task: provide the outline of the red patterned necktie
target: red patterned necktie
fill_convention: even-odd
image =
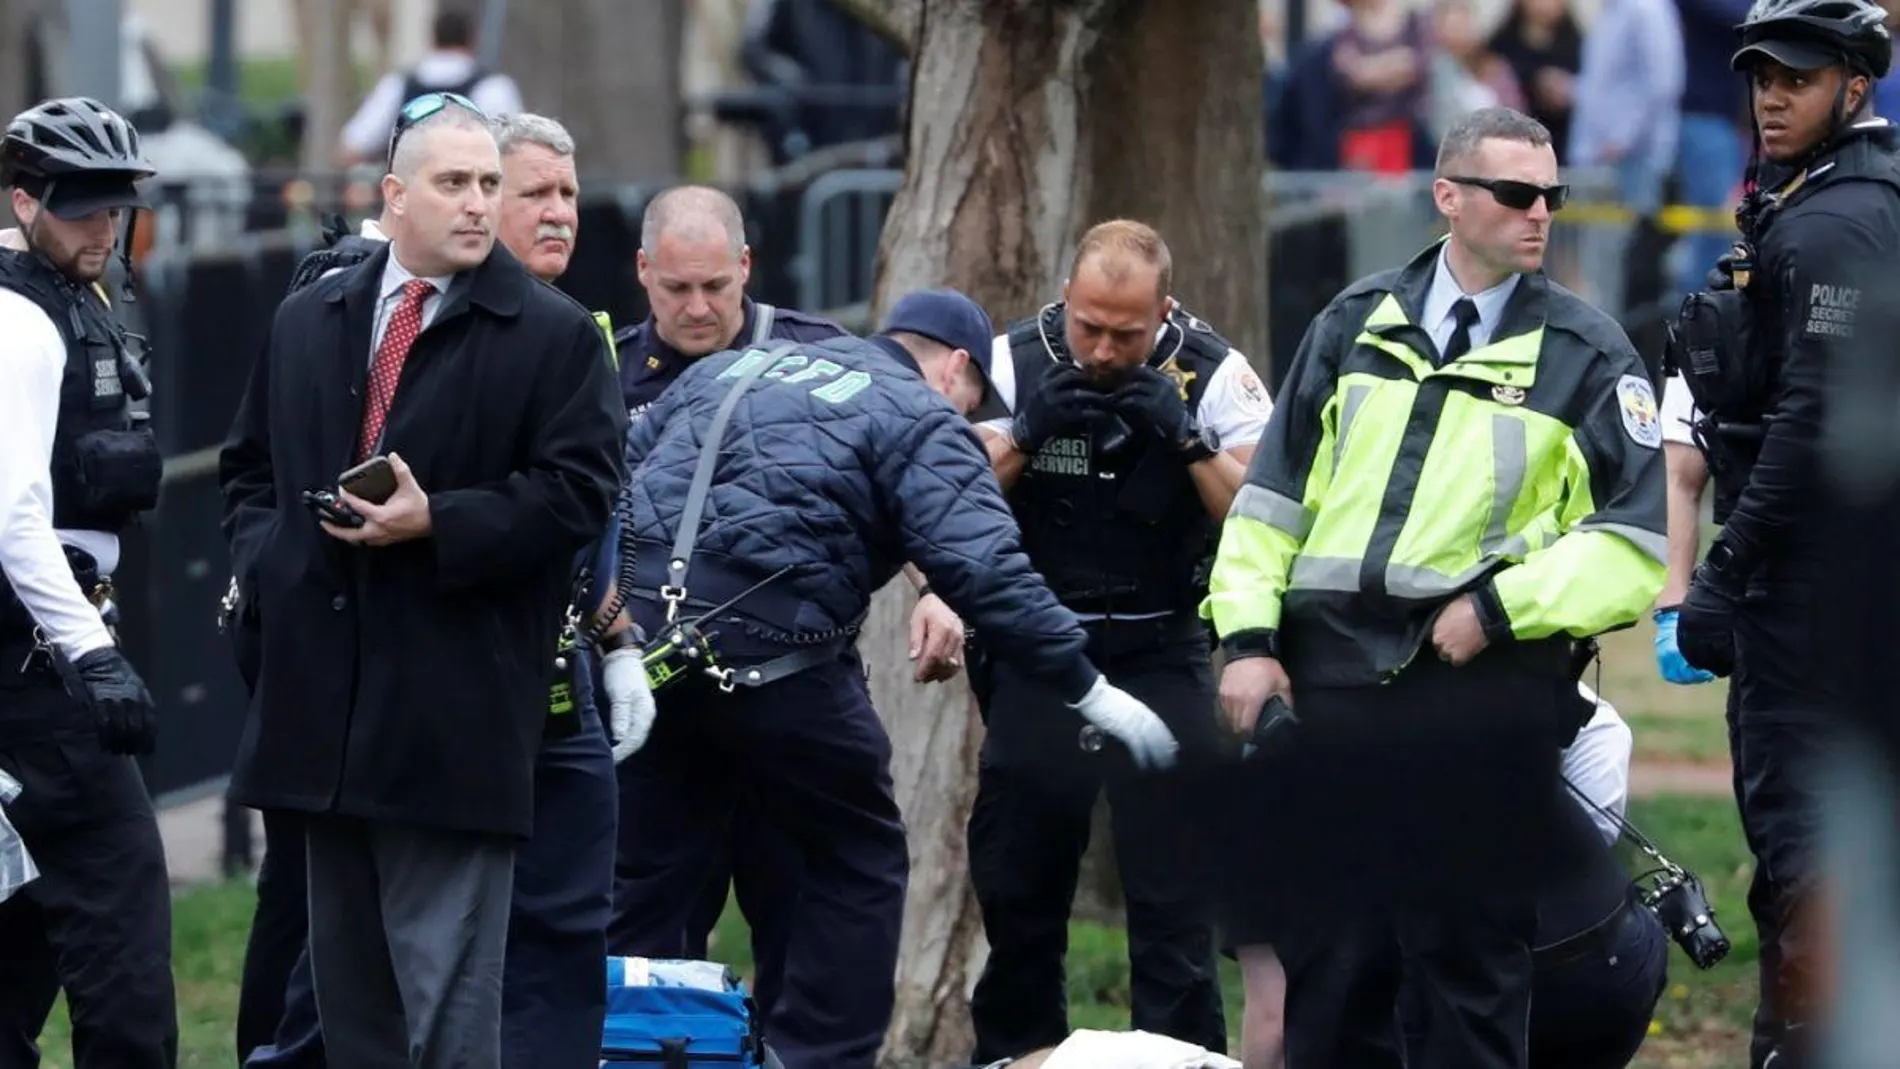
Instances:
[[[420,333],[424,302],[434,291],[434,286],[426,280],[412,279],[403,284],[401,302],[389,319],[369,373],[367,397],[357,455],[358,462],[369,459],[380,439],[385,421],[408,351]]]

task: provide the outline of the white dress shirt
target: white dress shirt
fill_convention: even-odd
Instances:
[[[403,286],[409,281],[418,278],[401,265],[393,252],[387,259],[380,283],[379,298],[375,313],[369,350],[369,360],[373,362],[375,353],[380,345],[389,320],[401,303]],[[439,310],[451,276],[423,277],[436,291],[424,300],[421,323],[422,330],[428,327]]]
[[[58,330],[44,312],[27,298],[10,290],[0,290],[0,569],[46,637],[70,660],[114,643],[99,612],[82,593],[61,547],[62,541],[94,556],[103,575],[117,568],[118,538],[101,532],[56,532],[52,524],[53,498],[50,468],[66,355]]]
[[[1470,348],[1475,350],[1489,343],[1507,302],[1519,281],[1517,273],[1507,276],[1504,281],[1482,292],[1471,294],[1465,293],[1451,272],[1446,261],[1449,240],[1442,245],[1422,310],[1422,322],[1441,354],[1447,348],[1456,329],[1457,320],[1453,312],[1454,305],[1462,297],[1471,297],[1480,318],[1469,330]]]

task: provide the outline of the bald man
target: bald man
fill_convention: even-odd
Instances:
[[[1152,228],[1132,220],[1110,220],[1083,235],[1060,299],[995,339],[989,367],[995,404],[974,414],[1033,564],[1089,633],[1089,649],[1114,683],[1139,695],[1169,723],[1188,761],[1207,759],[1219,746],[1209,636],[1195,613],[1216,538],[1272,409],[1268,395],[1243,355],[1172,298],[1169,248]],[[1067,1033],[1064,966],[1067,926],[1096,797],[1106,791],[1126,898],[1133,1026],[1223,1052],[1226,1038],[1210,920],[1179,848],[1192,821],[1173,792],[1134,772],[1122,755],[1081,751],[1079,719],[1033,680],[979,652],[972,659],[972,687],[987,725],[969,834],[971,874],[992,952],[971,998],[978,1064],[1060,1042]]]
[[[664,190],[647,205],[636,266],[652,312],[645,321],[615,334],[622,388],[629,411],[637,419],[694,361],[718,351],[775,340],[809,343],[848,335],[841,326],[820,317],[755,301],[745,294],[752,265],[740,208],[727,194],[709,187],[687,185]],[[795,850],[756,818],[754,799],[740,798],[722,854],[693,870],[711,872],[703,887],[658,897],[679,901],[680,910],[670,915],[622,910],[617,904],[634,897],[653,900],[641,890],[651,877],[622,865],[617,869],[616,915],[608,933],[615,954],[705,958],[710,933],[726,905],[730,885],[752,930],[757,977],[754,990],[762,1011],[768,1012],[777,995],[788,917],[778,906],[788,901],[802,868]],[[651,809],[643,784],[621,766],[619,823],[622,841],[640,829],[641,813]]]

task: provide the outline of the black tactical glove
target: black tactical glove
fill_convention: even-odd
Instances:
[[[1157,435],[1177,451],[1183,461],[1189,463],[1205,459],[1215,453],[1203,440],[1200,429],[1178,386],[1163,373],[1145,365],[1135,369],[1112,395],[1114,407],[1133,425]]]
[[[1688,594],[1679,609],[1677,620],[1677,646],[1685,662],[1720,677],[1730,676],[1734,668],[1734,627],[1741,600],[1740,583],[1705,562],[1695,570]]]
[[[1085,374],[1073,364],[1061,364],[1045,376],[1037,388],[1027,391],[1013,417],[1011,433],[1018,449],[1023,453],[1033,455],[1047,442],[1067,431],[1077,430],[1088,425],[1108,408],[1108,396],[1090,385]]]
[[[108,753],[125,755],[146,755],[155,749],[155,721],[153,700],[141,678],[116,647],[106,647],[89,652],[68,664],[63,674],[67,692],[86,705],[94,715],[101,744]]]

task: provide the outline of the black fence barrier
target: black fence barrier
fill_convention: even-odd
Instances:
[[[214,464],[166,480],[158,507],[122,538],[122,562],[115,579],[119,594],[121,641],[128,657],[143,676],[158,708],[158,743],[154,753],[141,761],[148,788],[155,796],[176,795],[227,774],[232,767],[248,700],[215,616],[229,576],[228,554],[220,528],[220,493]]]

